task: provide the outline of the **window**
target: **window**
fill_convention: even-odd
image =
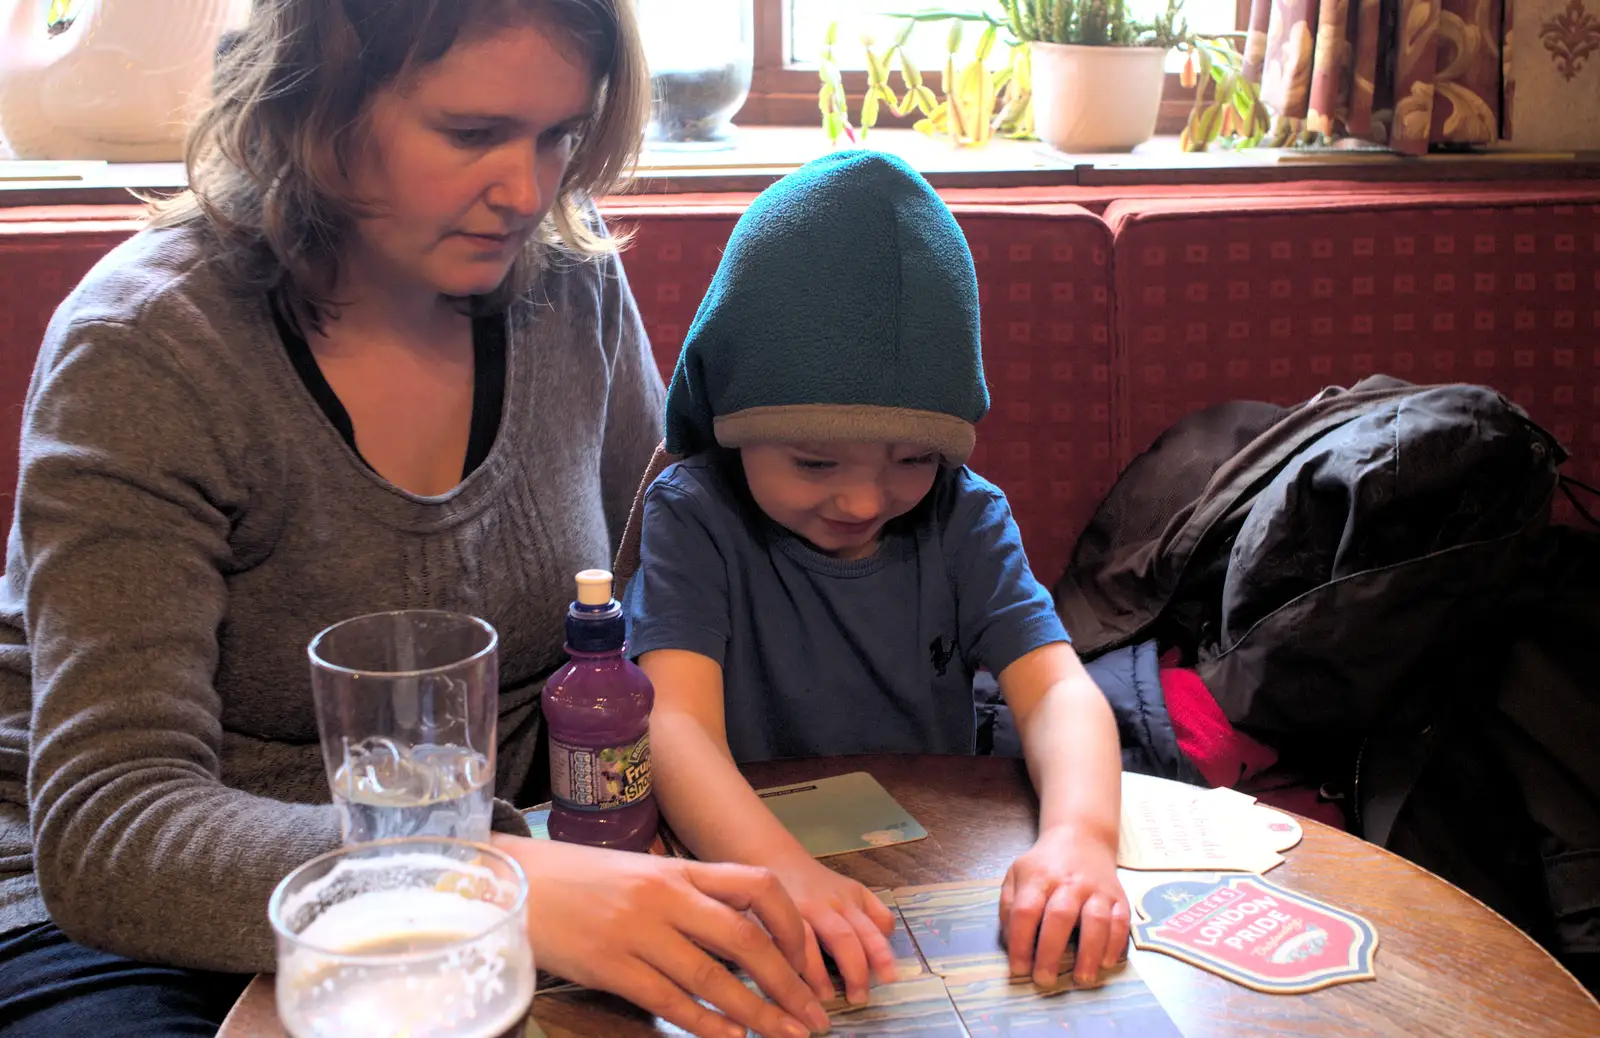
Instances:
[[[904,24],[890,15],[936,7],[941,10],[965,13],[999,12],[997,3],[968,0],[936,5],[903,0],[790,0],[787,39],[787,56],[789,63],[806,66],[815,64],[829,24],[838,23],[841,45],[837,58],[849,68],[865,67],[857,42],[865,32],[881,42],[891,40]],[[1230,33],[1236,30],[1238,0],[1185,0],[1185,15],[1192,31],[1198,34]],[[937,69],[943,66],[946,52],[946,28],[942,25],[920,25],[912,34],[910,52],[919,67]],[[1148,18],[1165,7],[1165,0],[1132,0],[1135,17]]]
[[[751,98],[736,122],[808,125],[816,121],[817,62],[828,24],[837,21],[841,29],[835,56],[845,71],[846,88],[857,95],[865,86],[865,61],[859,41],[863,32],[872,33],[882,46],[897,33],[897,23],[888,14],[931,9],[999,11],[992,0],[794,0],[755,0],[756,71]],[[1239,31],[1248,19],[1250,0],[1185,0],[1185,17],[1195,33],[1226,33]],[[913,32],[911,54],[921,67],[936,73],[943,68],[946,43],[944,27],[923,25]],[[1163,132],[1176,132],[1185,110],[1177,74],[1181,57],[1169,63],[1168,98],[1174,120],[1163,118]],[[1134,0],[1135,11],[1154,10],[1164,5],[1165,0]]]

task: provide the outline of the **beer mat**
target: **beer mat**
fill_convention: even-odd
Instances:
[[[1256,803],[1254,798],[1231,789],[1194,787],[1125,771],[1122,777],[1121,816],[1119,830],[1118,866],[1134,870],[1175,871],[1183,870],[1265,872],[1284,862],[1281,853],[1300,843],[1304,833],[1291,816]]]
[[[872,984],[866,1005],[853,1007],[840,996],[826,1003],[834,1038],[874,1038],[878,1036],[935,1036],[939,1038],[998,1038],[1010,1035],[1064,1033],[1094,1038],[1133,1034],[1145,1038],[1181,1038],[1181,1033],[1130,961],[1125,961],[1088,987],[1077,987],[1069,973],[1049,989],[1037,987],[1028,977],[1013,978],[998,935],[998,880],[873,891],[898,916],[890,942],[896,961],[896,981]],[[572,985],[543,988],[534,1000],[528,1037],[569,1038],[681,1035],[686,1032],[635,1008],[618,997]],[[739,974],[739,980],[755,989],[751,979]],[[1070,954],[1062,965],[1070,971]]]
[[[1298,994],[1341,983],[1374,979],[1378,935],[1372,924],[1360,916],[1287,889],[1252,874],[1221,874],[1154,884],[1137,901],[1132,943],[1139,949],[1162,952],[1261,993]]]
[[[793,835],[812,856],[819,858],[924,839],[929,834],[868,772],[855,772],[838,776],[758,790],[757,795],[785,828]]]
[[[1011,976],[1009,957],[1000,933],[999,910],[1001,879],[895,888],[891,896],[906,924],[907,930],[930,971],[948,978],[960,976],[970,979]],[[1058,968],[1057,991],[1073,985],[1072,972],[1076,959],[1076,932],[1074,928]]]

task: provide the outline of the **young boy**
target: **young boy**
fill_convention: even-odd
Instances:
[[[777,875],[837,965],[851,1002],[865,1001],[870,972],[889,980],[888,912],[868,890],[812,859],[757,798],[735,763],[783,757],[885,752],[971,754],[975,743],[974,671],[992,671],[1014,716],[1041,806],[1039,839],[1005,877],[1000,912],[1013,972],[1050,985],[1075,924],[1080,928],[1077,977],[1087,983],[1123,955],[1129,905],[1115,873],[1121,752],[1112,711],[1071,648],[1048,594],[1031,573],[1003,493],[964,466],[988,402],[981,366],[977,284],[969,250],[953,216],[923,179],[897,159],[858,150],[820,158],[768,189],[740,220],[684,345],[668,395],[665,450],[680,458],[644,491],[639,566],[626,591],[631,649],[656,686],[651,738],[657,801],[674,830],[699,857],[766,866]],[[805,976],[823,998],[832,993],[815,940]]]

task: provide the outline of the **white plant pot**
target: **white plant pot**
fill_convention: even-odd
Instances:
[[[1069,45],[1032,42],[1033,111],[1037,135],[1057,151],[1083,153],[1128,151],[1153,137],[1160,111],[1164,82],[1166,49]]]

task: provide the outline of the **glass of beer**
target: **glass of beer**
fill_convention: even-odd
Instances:
[[[277,940],[276,1000],[280,1019],[291,1038],[498,1038],[520,1033],[530,1009],[536,985],[535,967],[526,927],[527,880],[518,863],[491,846],[423,836],[346,846],[307,862],[284,879],[270,898],[269,915]]]
[[[355,617],[324,629],[309,644],[315,708],[332,798],[339,810],[346,843],[418,836],[437,836],[480,842],[488,840],[492,808],[498,693],[497,633],[491,625],[476,617],[444,611],[406,610]]]

